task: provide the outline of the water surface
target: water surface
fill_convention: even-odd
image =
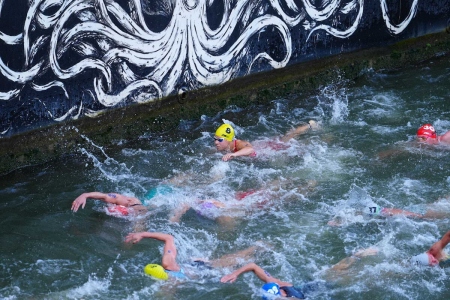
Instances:
[[[312,281],[326,283],[307,294],[310,299],[447,299],[450,294],[446,265],[436,268],[412,266],[407,262],[410,257],[425,251],[448,230],[448,218],[432,220],[410,219],[400,216],[387,219],[358,214],[369,204],[421,212],[440,198],[449,195],[449,148],[418,145],[413,142],[416,130],[423,123],[433,123],[440,134],[450,129],[449,90],[450,61],[447,57],[413,68],[387,73],[366,71],[355,83],[338,79],[322,87],[313,95],[294,95],[287,99],[275,99],[268,105],[247,108],[231,107],[215,115],[205,115],[197,120],[183,120],[176,131],[141,136],[136,143],[122,140],[111,146],[91,144],[89,149],[80,148],[72,157],[59,161],[16,171],[0,178],[1,211],[0,297],[4,299],[259,299],[261,282],[249,273],[232,284],[221,284],[218,279],[233,269],[198,270],[195,280],[166,284],[154,280],[144,274],[142,269],[148,263],[160,263],[162,244],[148,239],[132,246],[122,242],[129,232],[140,230],[159,231],[174,234],[179,252],[179,262],[188,268],[192,257],[217,258],[256,244],[260,246],[252,259],[276,277],[299,285]],[[139,197],[151,208],[147,216],[136,218],[117,218],[106,214],[104,203],[91,200],[84,210],[74,213],[70,211],[71,202],[80,194],[87,191],[117,192]],[[234,222],[226,225],[189,210],[178,224],[167,221],[171,211],[183,203],[193,203],[198,199],[215,199],[228,203],[236,203],[236,192],[258,190],[241,201],[242,208],[221,214],[234,218]],[[238,137],[253,142],[258,152],[257,158],[241,158],[223,163],[213,144],[212,133],[225,119],[235,125]],[[298,137],[276,151],[267,146],[288,130],[311,119],[320,122],[322,128]],[[379,249],[379,255],[359,259],[344,275],[335,276],[329,272],[331,265],[367,246]],[[148,199],[147,192],[169,182],[173,190]],[[450,212],[450,205],[442,200],[440,210]],[[329,220],[338,220],[342,226],[327,226]]]

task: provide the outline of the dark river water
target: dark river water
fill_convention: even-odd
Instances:
[[[135,141],[120,140],[114,146],[93,144],[89,149],[80,148],[71,158],[16,171],[0,178],[0,299],[260,299],[262,282],[252,274],[243,275],[233,284],[220,284],[220,278],[235,268],[197,268],[191,265],[193,258],[213,259],[257,245],[252,257],[243,257],[238,263],[255,262],[276,277],[299,286],[314,282],[304,293],[310,299],[450,299],[449,263],[434,267],[410,265],[409,258],[425,251],[449,229],[450,202],[445,198],[450,195],[450,146],[426,146],[415,141],[415,131],[422,123],[432,123],[440,135],[450,129],[450,60],[444,57],[413,68],[387,73],[366,72],[355,83],[338,79],[317,90],[313,95],[295,95],[287,99],[274,99],[269,105],[246,108],[232,107],[215,115],[204,115],[199,120],[181,120],[177,131],[144,135]],[[149,263],[161,263],[162,242],[146,239],[133,246],[123,242],[128,233],[142,230],[170,233],[174,236],[180,265],[195,275],[190,280],[158,281],[144,274],[143,267]],[[118,217],[107,214],[104,202],[89,200],[85,208],[74,213],[70,210],[72,201],[82,192],[116,192],[140,198],[149,208],[149,213],[138,217]],[[224,120],[234,125],[238,138],[251,141],[257,152],[257,158],[239,158],[223,163],[213,144],[213,132]],[[366,207],[375,205],[422,213],[432,209],[445,215],[438,219],[416,219],[397,216],[386,218],[365,213]],[[184,204],[198,205],[198,199],[217,199],[228,207],[201,213],[194,209],[188,210],[178,223],[169,222],[170,212]],[[321,127],[283,144],[277,142],[279,137],[290,129],[309,120],[317,120]],[[332,266],[357,251],[369,247],[377,248],[378,254],[359,259],[343,272],[332,271]]]

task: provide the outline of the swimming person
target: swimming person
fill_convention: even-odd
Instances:
[[[80,207],[84,209],[87,199],[91,199],[98,200],[102,201],[108,204],[107,211],[108,214],[119,216],[125,216],[141,214],[147,212],[147,208],[144,206],[140,200],[134,197],[126,196],[121,194],[115,193],[87,192],[89,193],[84,193],[79,196],[73,201],[71,209],[73,212],[77,212]]]
[[[262,287],[263,293],[267,296],[274,295],[278,295],[284,297],[294,297],[300,299],[304,299],[305,297],[301,289],[294,287],[292,283],[283,281],[272,276],[266,271],[256,264],[254,263],[249,263],[227,275],[223,276],[221,279],[221,283],[231,283],[235,282],[238,277],[242,274],[248,272],[252,272],[261,280],[266,283]]]
[[[436,242],[425,252],[421,254],[412,257],[410,261],[414,264],[428,266],[437,266],[441,262],[448,260],[450,258],[447,252],[444,251],[444,249],[450,241],[450,231],[447,231],[440,240]]]
[[[251,144],[247,141],[240,140],[235,138],[235,132],[233,128],[230,124],[223,124],[215,131],[214,142],[215,146],[218,151],[224,151],[228,152],[222,158],[223,161],[228,161],[233,158],[240,156],[249,156],[253,157],[257,155]]]
[[[235,132],[233,128],[230,124],[223,124],[217,128],[214,138],[214,143],[218,151],[224,151],[228,152],[222,158],[223,161],[228,161],[233,158],[241,156],[245,156],[256,157],[256,152],[252,145],[247,141],[240,140],[235,138]],[[307,124],[299,126],[291,130],[279,139],[284,143],[297,136],[303,134],[312,129],[316,129],[319,127],[316,121],[310,120]],[[278,146],[275,144],[268,145],[275,150],[283,149],[283,147]]]
[[[155,264],[150,264],[145,266],[144,271],[146,274],[158,279],[166,280],[171,278],[174,279],[190,279],[190,274],[183,269],[177,262],[177,250],[173,236],[169,234],[158,232],[138,232],[128,234],[125,239],[125,243],[131,243],[135,244],[139,242],[144,238],[149,238],[158,240],[164,242],[164,246],[163,251],[161,265]],[[242,259],[249,259],[256,252],[257,246],[252,246],[250,247],[235,253],[222,256],[221,258],[209,261],[201,260],[194,260],[195,265],[204,266],[212,268],[223,268],[236,265],[242,261]]]
[[[417,131],[417,138],[421,141],[425,142],[428,144],[440,144],[438,143],[450,144],[450,131],[448,131],[442,135],[437,135],[435,128],[430,124],[423,124]]]
[[[277,295],[283,297],[291,297],[299,299],[304,299],[305,297],[304,293],[306,292],[308,286],[314,285],[314,283],[308,283],[302,286],[304,288],[296,287],[290,282],[283,281],[272,276],[266,271],[255,263],[249,263],[227,275],[226,275],[221,278],[222,283],[234,283],[240,275],[247,272],[253,272],[259,279],[265,283],[262,287],[263,295],[267,297]],[[371,255],[374,255],[379,251],[375,248],[369,248],[358,251],[350,257],[343,259],[331,268],[332,271],[344,271],[360,258]]]
[[[411,150],[405,149],[404,150],[405,146],[416,148],[420,145],[429,145],[434,146],[439,145],[443,145],[447,146],[450,145],[450,131],[445,132],[443,135],[437,135],[435,128],[432,124],[427,123],[419,127],[416,133],[416,140],[404,143],[403,144],[403,149],[398,149],[400,148],[386,150],[378,153],[378,158],[383,159],[407,153],[407,151],[411,153]]]

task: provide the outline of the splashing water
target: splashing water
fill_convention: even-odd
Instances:
[[[233,107],[215,115],[182,122],[178,130],[157,135],[145,135],[134,141],[124,141],[112,148],[96,144],[86,137],[92,147],[81,149],[77,158],[20,170],[3,177],[0,185],[2,250],[0,254],[0,297],[6,299],[102,299],[169,299],[259,299],[262,282],[250,275],[241,277],[232,285],[219,283],[219,279],[234,268],[198,269],[190,265],[192,258],[214,259],[258,244],[252,257],[242,258],[239,263],[254,261],[276,277],[308,288],[307,296],[312,299],[421,298],[446,299],[450,288],[446,275],[447,267],[429,268],[408,265],[408,258],[425,251],[449,229],[447,219],[409,219],[403,216],[385,217],[364,213],[367,207],[401,208],[421,213],[427,210],[450,211],[446,198],[450,184],[448,173],[448,147],[416,147],[412,142],[417,127],[426,122],[434,123],[440,134],[450,128],[446,102],[450,95],[446,87],[450,66],[442,61],[439,65],[430,62],[429,67],[386,74],[368,72],[355,82],[336,81],[307,98],[274,99],[270,105],[244,109]],[[143,267],[149,263],[161,263],[162,244],[154,241],[143,241],[135,245],[124,244],[124,237],[130,232],[140,230],[167,232],[175,236],[179,262],[196,279],[169,284],[156,281],[143,274]],[[150,208],[146,216],[118,218],[104,214],[104,203],[91,200],[75,214],[70,211],[71,202],[80,194],[89,191],[116,192],[140,198]],[[223,118],[235,125],[239,138],[251,141],[257,152],[257,158],[238,158],[228,162],[221,161],[222,154],[216,152],[211,137]],[[361,248],[376,247],[379,254],[361,258],[338,277],[329,268]],[[321,127],[280,145],[280,136],[297,125],[305,124],[310,118],[318,121]],[[192,207],[175,223],[169,221],[173,211],[186,203]],[[225,207],[214,208],[213,200],[221,202]]]

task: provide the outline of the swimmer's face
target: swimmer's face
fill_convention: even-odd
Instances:
[[[417,138],[418,141],[422,143],[424,143],[433,144],[437,142],[437,140],[438,139],[427,136],[423,135],[418,135]]]
[[[223,151],[228,149],[229,147],[229,142],[225,139],[222,137],[214,136],[214,143],[218,151]]]

